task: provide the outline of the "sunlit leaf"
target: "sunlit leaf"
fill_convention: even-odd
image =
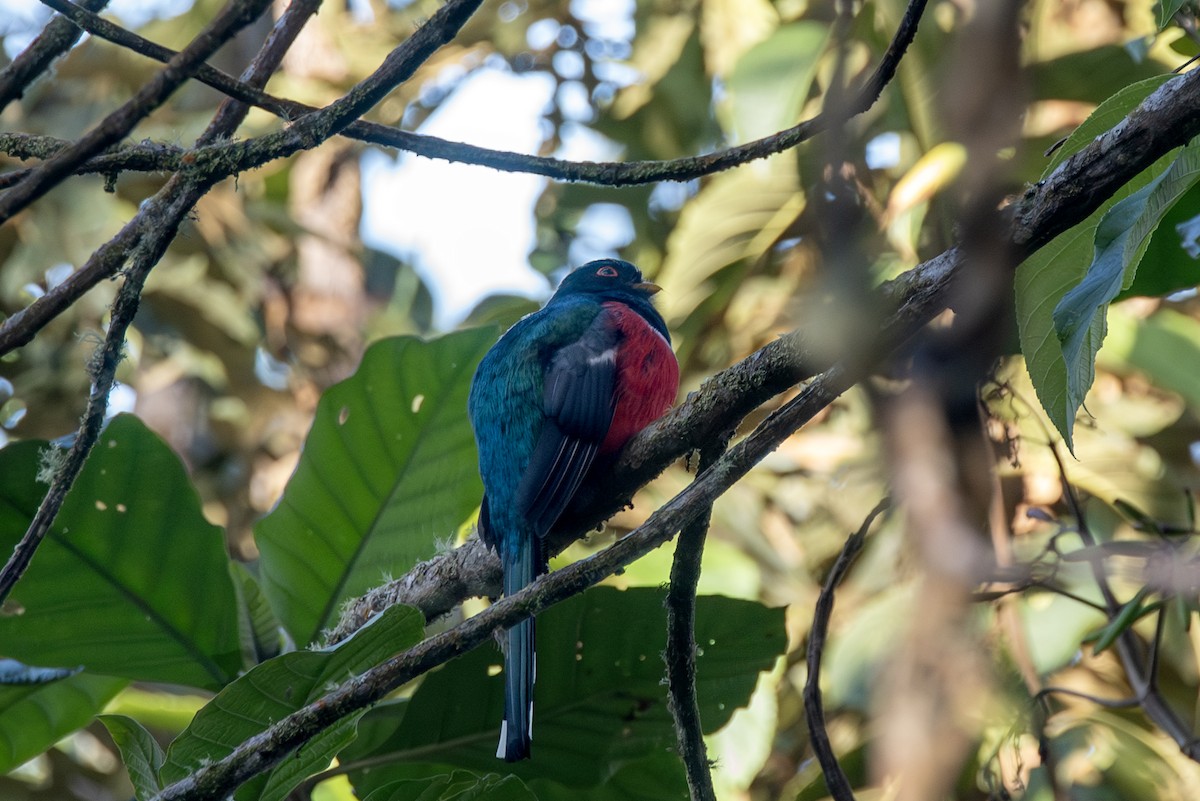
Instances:
[[[369,347],[356,374],[322,395],[300,462],[277,507],[256,526],[262,586],[275,611],[297,643],[310,643],[335,622],[341,604],[436,553],[437,543],[447,541],[478,504],[482,494],[472,434],[466,411],[466,398],[475,367],[496,338],[492,329],[473,329],[426,342],[406,336],[381,341]]]
[[[1132,367],[1145,373],[1156,386],[1179,393],[1193,410],[1200,410],[1200,371],[1179,368],[1183,365],[1200,364],[1200,321],[1172,309],[1162,309],[1148,319],[1138,320],[1117,313],[1117,306],[1110,316],[1112,330],[1102,355],[1112,352],[1112,359],[1107,362],[1111,368],[1120,360],[1126,368]]]

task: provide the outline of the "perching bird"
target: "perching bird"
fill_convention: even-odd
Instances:
[[[649,299],[660,288],[645,281],[634,265],[612,258],[588,263],[570,273],[544,308],[520,320],[488,351],[473,377],[468,408],[478,447],[480,471],[485,490],[478,526],[483,540],[498,552],[503,566],[503,593],[512,596],[547,569],[544,537],[571,500],[597,456],[615,456],[629,439],[670,407],[678,390],[678,368],[665,322]],[[533,619],[525,619],[507,631],[505,655],[505,710],[497,756],[511,762],[530,756],[535,649]]]

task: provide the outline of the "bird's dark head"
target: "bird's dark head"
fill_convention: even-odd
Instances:
[[[625,304],[643,317],[670,342],[670,337],[664,320],[651,302],[651,296],[659,291],[660,287],[644,279],[639,269],[631,263],[618,259],[601,259],[586,263],[569,273],[561,283],[552,300],[590,295],[601,301],[615,301]]]
[[[647,298],[661,289],[655,284],[645,281],[639,269],[631,263],[617,259],[600,259],[585,264],[570,272],[559,286],[556,295],[588,293],[617,298],[623,295],[632,295]]]

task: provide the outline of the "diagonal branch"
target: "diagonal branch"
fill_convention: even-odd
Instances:
[[[56,16],[45,27],[35,40],[0,73],[0,112],[12,101],[21,98],[29,85],[47,70],[56,59],[73,47],[84,31],[64,16]],[[109,0],[84,0],[83,6],[90,11],[98,11],[106,5]]]
[[[868,360],[855,367],[839,364],[814,379],[802,392],[763,421],[754,432],[739,442],[635,531],[599,553],[551,573],[451,629],[434,636],[354,678],[239,745],[230,755],[201,769],[159,793],[151,801],[204,801],[223,797],[250,778],[269,769],[335,721],[373,704],[407,681],[489,640],[495,631],[585,590],[671,539],[678,530],[694,523],[712,503],[782,442],[844,392],[868,374]]]
[[[271,0],[231,0],[222,12],[182,51],[128,101],[90,130],[70,147],[56,154],[0,196],[0,225],[74,173],[76,167],[125,136],[143,119],[162,104],[192,73],[204,60],[260,15],[270,4]]]
[[[664,180],[685,181],[719,172],[793,148],[827,129],[871,108],[894,76],[900,61],[914,37],[928,0],[910,0],[891,43],[874,72],[836,114],[826,112],[776,134],[705,155],[660,161],[606,162],[578,162],[490,149],[405,131],[375,123],[358,120],[344,127],[340,134],[362,141],[447,161],[485,166],[505,171],[538,174],[555,180],[584,182],[614,186],[636,185]],[[42,0],[94,35],[160,61],[168,61],[174,52],[85,10],[68,0]],[[259,91],[208,65],[199,66],[194,77],[220,91],[291,121],[317,110],[313,107]],[[254,166],[247,162],[229,173]]]

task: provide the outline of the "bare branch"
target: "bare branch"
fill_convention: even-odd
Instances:
[[[12,101],[21,98],[28,86],[47,70],[56,59],[73,47],[84,32],[65,17],[58,16],[51,20],[29,46],[12,61],[0,74],[0,112]],[[84,0],[83,6],[91,11],[98,11],[106,5],[109,0]]]
[[[204,60],[260,15],[270,4],[271,0],[231,0],[222,12],[182,51],[128,101],[90,130],[69,148],[56,154],[0,196],[0,225],[71,175],[78,165],[123,138],[138,123],[164,102],[191,74]]]
[[[126,171],[159,172],[174,172],[180,168],[182,156],[187,152],[184,148],[163,143],[143,142],[91,158],[74,169],[75,175],[90,174],[113,175]],[[72,141],[46,135],[12,132],[0,132],[0,152],[19,159],[48,159],[70,147]],[[5,189],[15,185],[33,172],[34,168],[11,171],[0,176],[0,189]]]
[[[890,508],[890,498],[883,498],[868,515],[858,530],[848,538],[828,575],[816,601],[807,650],[807,676],[803,692],[805,714],[815,755],[822,769],[826,784],[834,801],[854,801],[854,795],[848,779],[839,764],[827,734],[820,685],[821,662],[834,603],[835,592],[864,546],[867,533],[877,517]]]
[[[426,157],[490,167],[503,171],[531,173],[562,181],[575,181],[614,186],[635,185],[665,180],[685,181],[722,171],[793,148],[830,127],[871,108],[894,75],[900,61],[913,39],[928,0],[910,0],[895,36],[874,72],[857,92],[833,113],[827,112],[774,135],[706,155],[662,161],[608,162],[575,162],[483,148],[359,120],[348,125],[339,133],[365,142],[406,151]],[[174,52],[84,10],[68,0],[42,0],[91,33],[161,62],[174,57]],[[227,74],[206,65],[199,66],[194,77],[228,95],[264,109],[290,121],[316,111],[314,107],[274,96],[244,85]],[[248,162],[232,166],[227,175],[254,165]]]
[[[221,798],[252,776],[267,770],[324,728],[354,712],[376,703],[395,687],[488,639],[493,631],[577,593],[643,555],[698,519],[709,505],[787,437],[868,373],[872,364],[901,345],[944,307],[945,288],[961,267],[962,254],[954,248],[888,285],[883,293],[898,309],[865,345],[848,349],[853,356],[818,375],[794,398],[787,402],[631,534],[598,554],[550,574],[471,619],[358,676],[240,745],[228,757],[205,767],[156,796],[156,800]],[[681,450],[692,447],[686,431],[677,429],[680,420],[690,419],[709,436],[722,420],[739,419],[724,406],[713,406],[724,392],[737,410],[774,381],[803,372],[800,358],[771,362],[771,355],[798,353],[796,337],[774,343],[712,381],[686,405],[631,442],[605,487],[608,499],[589,498],[579,519],[597,518],[663,466]],[[1200,78],[1191,73],[1162,87],[1125,121],[1070,160],[1052,178],[1048,186],[1069,185],[1070,176],[1094,175],[1111,189],[1122,184],[1156,158],[1194,136],[1200,126],[1200,116],[1189,112],[1200,91]],[[1097,192],[1088,193],[1082,209],[1054,202],[1045,186],[1032,189],[1013,223],[1013,240],[1027,253],[1100,204],[1106,196]],[[482,573],[455,578],[456,588],[476,594],[487,591],[485,572],[498,570],[477,541],[424,566],[412,575],[427,578],[443,567],[448,575],[465,564],[463,553],[478,561]],[[430,618],[454,601],[404,580],[400,594],[429,602],[421,610]],[[1090,155],[1096,148],[1129,156],[1113,160],[1107,171],[1097,171]],[[1148,137],[1158,152],[1142,150]],[[1179,104],[1172,113],[1171,100]]]
[[[187,778],[163,790],[153,801],[198,801],[223,797],[249,778],[269,769],[320,731],[349,714],[372,705],[401,684],[489,640],[495,631],[585,590],[663,544],[683,528],[694,523],[712,503],[790,435],[867,374],[865,362],[854,368],[838,365],[818,376],[798,395],[775,412],[632,533],[599,553],[539,578],[522,591],[501,600],[483,612],[356,677],[238,746],[229,756],[204,767]]]
[[[49,488],[25,533],[0,573],[0,602],[4,601],[24,573],[58,513],[68,493],[100,435],[107,411],[108,396],[115,382],[115,371],[124,354],[125,334],[138,308],[142,286],[156,256],[152,257],[147,249],[164,250],[171,238],[155,242],[147,241],[139,251],[139,258],[129,273],[113,305],[109,327],[103,345],[94,355],[90,366],[92,374],[92,388],[81,425],[65,458],[54,474]],[[173,229],[163,234],[174,235]]]

